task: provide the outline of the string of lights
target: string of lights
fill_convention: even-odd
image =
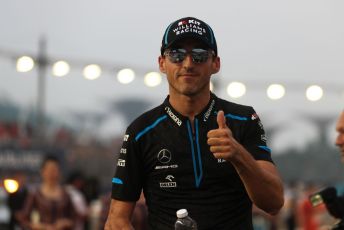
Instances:
[[[125,67],[122,68],[111,66],[111,64],[85,64],[79,61],[69,61],[65,60],[49,59],[47,63],[51,69],[52,76],[57,77],[67,77],[72,68],[78,68],[82,67],[82,71],[83,77],[87,80],[96,80],[100,78],[104,72],[108,71],[112,72],[117,71],[117,79],[120,84],[131,84],[136,78],[136,73],[134,69]],[[16,58],[16,70],[21,73],[30,72],[39,64],[38,57],[33,55],[21,55],[17,53],[9,51],[0,50],[0,55],[9,58]],[[266,86],[266,94],[269,99],[274,100],[282,99],[286,95],[287,91],[285,84],[279,83],[273,83]],[[244,82],[234,81],[227,84],[226,91],[231,98],[237,99],[244,96],[247,92],[247,86]],[[310,101],[318,101],[322,99],[324,95],[324,89],[321,85],[315,84],[310,84],[304,88],[306,99]],[[162,82],[162,77],[160,73],[152,71],[144,73],[144,84],[149,87],[158,87]],[[210,89],[214,89],[214,85],[211,81]],[[330,86],[330,88],[336,88],[336,86]],[[341,91],[338,89],[334,91]]]

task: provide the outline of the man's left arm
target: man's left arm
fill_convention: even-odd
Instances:
[[[243,183],[250,198],[255,205],[266,212],[272,215],[277,214],[284,204],[283,185],[282,181],[273,163],[268,161],[254,159],[252,155],[239,143],[234,138],[231,131],[226,124],[226,119],[222,110],[218,112],[217,120],[219,128],[208,132],[208,142],[211,151],[214,155],[215,158],[221,158],[231,163],[235,168]]]
[[[272,215],[277,214],[282,207],[284,203],[283,188],[283,184],[275,166],[271,162],[262,160],[255,160],[245,149],[241,149],[238,157],[231,160],[230,161],[235,168],[239,175],[243,183],[250,198],[255,205],[266,212]]]

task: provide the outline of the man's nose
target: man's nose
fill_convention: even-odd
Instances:
[[[344,145],[344,134],[338,134],[338,136],[337,136],[335,144],[338,146]]]
[[[192,59],[192,56],[189,54],[188,53],[183,61],[183,66],[186,68],[188,68],[194,65],[194,63]]]

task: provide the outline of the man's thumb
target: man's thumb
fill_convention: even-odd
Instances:
[[[227,127],[226,123],[226,119],[224,115],[224,112],[221,110],[220,110],[217,115],[217,121],[219,128],[225,128]]]

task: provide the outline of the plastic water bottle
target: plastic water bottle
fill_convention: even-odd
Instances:
[[[175,230],[197,230],[197,223],[192,218],[188,216],[188,211],[185,209],[181,209],[176,212],[177,218],[177,219],[175,223]]]

